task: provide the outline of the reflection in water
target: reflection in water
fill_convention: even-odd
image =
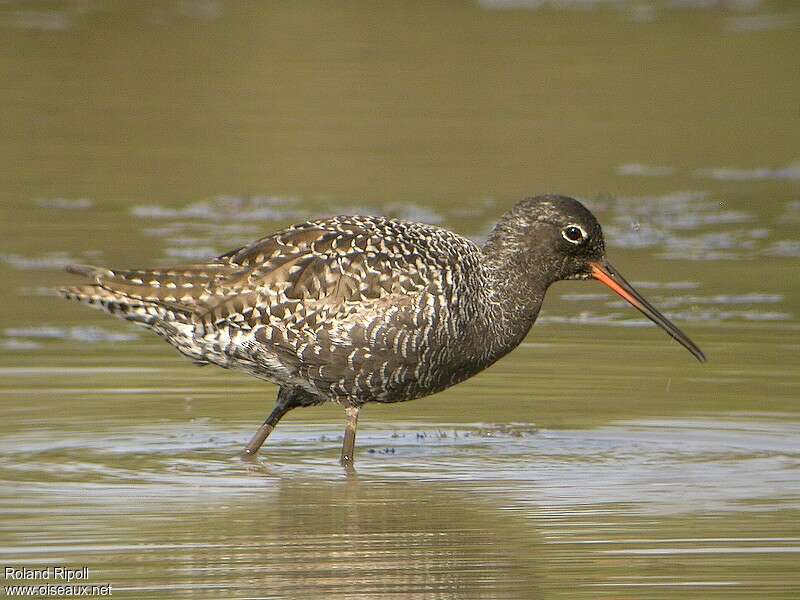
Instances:
[[[770,571],[719,579],[730,560],[768,562],[773,570],[789,554],[800,552],[800,538],[757,525],[761,515],[778,510],[789,518],[800,513],[800,482],[793,476],[800,459],[795,443],[798,425],[691,419],[632,423],[591,431],[539,431],[529,426],[426,426],[394,424],[364,431],[359,473],[348,475],[330,463],[340,445],[331,426],[281,427],[265,459],[242,459],[236,451],[249,430],[221,431],[205,426],[117,427],[109,434],[60,436],[49,429],[3,440],[0,472],[10,494],[0,496],[4,542],[0,553],[23,565],[56,562],[90,564],[98,579],[113,581],[115,590],[135,592],[139,596],[246,597],[252,593],[298,595],[328,591],[344,598],[394,593],[478,597],[539,597],[545,590],[558,591],[561,575],[581,578],[577,593],[589,597],[602,587],[683,587],[697,590],[770,581]],[[702,565],[655,579],[649,574],[686,555],[705,555]],[[682,526],[689,514],[696,524],[689,536]],[[381,454],[386,446],[397,452]]]
[[[359,480],[455,482],[515,505],[570,507],[588,503],[637,505],[639,513],[686,514],[704,511],[741,510],[741,503],[746,502],[800,509],[800,482],[793,477],[800,455],[795,443],[800,426],[767,420],[716,420],[697,418],[625,423],[591,430],[540,430],[529,424],[467,426],[447,424],[430,425],[395,422],[388,426],[371,424],[359,442],[364,460],[358,467]],[[198,422],[165,426],[118,426],[106,434],[63,434],[47,429],[3,438],[1,465],[22,482],[41,481],[42,473],[62,472],[61,453],[82,457],[68,466],[70,477],[112,484],[131,480],[146,485],[176,485],[172,500],[184,496],[191,501],[200,484],[235,494],[247,494],[259,489],[262,474],[281,479],[314,477],[321,482],[341,479],[343,471],[328,460],[339,449],[341,437],[336,426],[283,425],[271,440],[265,459],[238,459],[238,450],[249,429],[219,430]],[[526,489],[535,489],[535,495],[527,496]]]
[[[457,595],[511,597],[524,593],[536,598],[539,577],[535,557],[520,550],[538,543],[534,530],[520,531],[527,526],[522,518],[495,513],[490,506],[442,487],[341,476],[311,480],[298,473],[279,475],[268,467],[243,465],[239,458],[223,460],[171,459],[164,473],[144,472],[145,483],[133,473],[102,468],[107,483],[75,485],[65,481],[45,487],[22,484],[16,489],[27,498],[28,509],[15,511],[13,530],[18,532],[0,552],[20,562],[44,563],[58,561],[91,565],[96,578],[114,582],[115,592],[132,591],[139,597],[185,596],[198,597],[266,597],[334,594],[338,597],[371,597],[376,594]],[[75,538],[74,531],[77,524],[93,533]],[[193,475],[181,481],[184,472],[205,470],[202,479]],[[141,460],[143,469],[157,468],[145,458]],[[42,518],[50,524],[45,532],[38,528]]]

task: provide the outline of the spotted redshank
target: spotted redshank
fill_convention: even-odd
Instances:
[[[64,295],[151,329],[199,365],[213,364],[242,371],[279,385],[276,405],[244,450],[254,455],[283,416],[293,408],[333,401],[343,407],[347,416],[341,458],[343,465],[352,465],[359,408],[370,402],[390,403],[415,399],[439,392],[482,371],[520,344],[536,319],[548,287],[558,280],[595,279],[612,289],[702,361],[706,359],[700,348],[652,306],[606,261],[602,229],[594,216],[576,199],[550,195],[522,200],[500,218],[483,247],[449,230],[421,223],[371,216],[340,216],[297,224],[200,264],[149,269],[123,270],[71,264],[67,270],[92,280],[90,284],[61,290]]]

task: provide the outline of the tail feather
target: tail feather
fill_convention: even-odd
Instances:
[[[88,265],[69,265],[66,271],[88,278],[105,289],[132,299],[147,302],[156,303],[172,310],[189,314],[195,312],[204,312],[208,309],[207,302],[223,282],[230,286],[231,276],[241,269],[231,264],[212,263],[177,267],[166,267],[158,269],[128,270],[107,269]]]
[[[157,320],[174,321],[186,323],[191,322],[193,312],[204,311],[204,301],[210,297],[209,288],[233,269],[226,265],[194,265],[185,267],[142,270],[118,270],[86,265],[73,264],[66,267],[67,272],[84,277],[92,281],[91,285],[64,288],[60,291],[64,297],[90,305],[120,317],[137,322],[151,325]]]
[[[99,281],[100,278],[104,276],[106,277],[113,276],[113,271],[90,265],[71,264],[66,266],[65,270],[70,273],[82,276]]]
[[[60,290],[63,296],[104,310],[117,316],[152,326],[156,322],[196,323],[199,318],[234,292],[240,293],[239,287],[246,286],[249,273],[236,264],[213,261],[208,263],[155,269],[122,270],[75,264],[65,267],[68,272],[87,278],[92,284]]]
[[[69,287],[61,289],[60,293],[67,299],[77,301],[95,308],[103,310],[115,316],[145,325],[151,325],[158,319],[184,322],[188,319],[182,313],[176,312],[152,302],[147,302],[129,297],[104,288],[100,285],[90,285]]]

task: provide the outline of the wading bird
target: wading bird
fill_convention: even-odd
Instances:
[[[578,200],[552,195],[522,200],[500,218],[483,247],[449,230],[420,223],[371,216],[341,216],[305,222],[282,230],[201,264],[128,271],[71,264],[66,270],[90,279],[90,284],[62,289],[63,296],[83,302],[151,329],[200,366],[211,363],[226,368],[240,370],[280,386],[275,407],[247,445],[245,453],[255,454],[283,416],[292,409],[332,401],[345,408],[346,424],[341,460],[344,465],[352,464],[358,414],[364,403],[406,401],[434,394],[475,375],[518,346],[527,335],[538,314],[548,287],[558,280],[595,279],[612,289],[704,362],[702,350],[652,306],[606,261],[602,229],[594,216]]]

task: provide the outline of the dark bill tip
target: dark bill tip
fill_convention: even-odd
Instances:
[[[633,306],[662,329],[671,337],[682,345],[700,362],[706,362],[706,356],[692,340],[647,301],[608,263],[592,262],[590,266],[592,271],[592,277],[605,285]]]

